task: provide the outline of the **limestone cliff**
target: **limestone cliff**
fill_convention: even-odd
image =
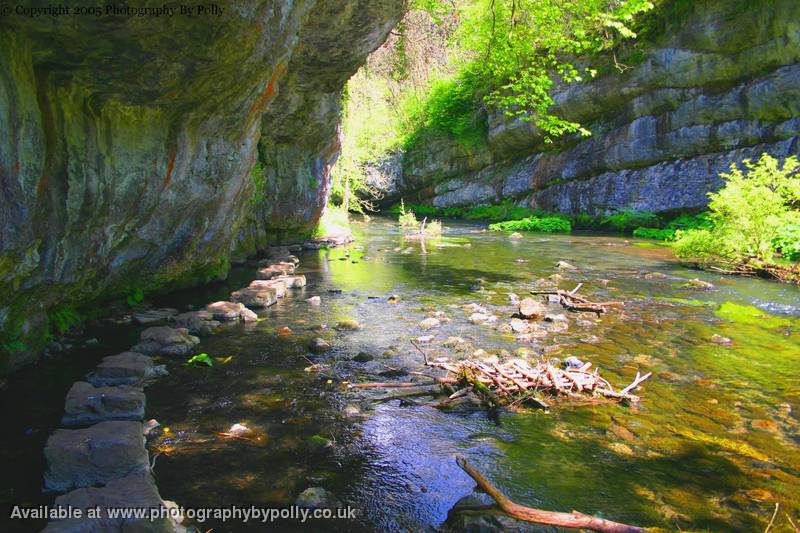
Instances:
[[[133,290],[200,282],[225,274],[232,243],[254,251],[254,239],[242,246],[248,234],[307,231],[315,222],[327,197],[329,166],[336,157],[339,97],[345,81],[383,40],[402,14],[403,0],[266,0],[218,2],[223,12],[203,15],[144,16],[115,12],[98,16],[72,15],[30,17],[15,12],[0,20],[0,279],[0,373],[34,356],[48,330],[48,313],[63,305],[76,305],[124,295]],[[256,160],[261,173],[256,187],[252,176]],[[160,8],[161,1],[141,3]]]
[[[491,113],[485,147],[471,149],[450,139],[437,139],[406,153],[389,157],[374,171],[389,179],[387,201],[396,200],[400,195],[444,207],[493,203],[510,198],[535,208],[572,213],[584,211],[596,214],[626,208],[659,212],[701,208],[707,203],[706,193],[722,185],[717,173],[727,170],[731,164],[767,151],[780,156],[800,153],[800,22],[796,15],[797,3],[791,0],[757,1],[704,0],[682,4],[689,10],[639,47],[645,52],[632,69],[561,89],[555,97],[560,115],[588,126],[593,135],[585,139],[568,139],[554,148],[544,145],[541,134],[531,123]]]

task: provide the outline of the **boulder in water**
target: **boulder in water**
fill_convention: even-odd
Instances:
[[[538,301],[532,298],[525,298],[519,302],[519,315],[527,319],[539,319],[544,317],[547,311],[546,307]]]

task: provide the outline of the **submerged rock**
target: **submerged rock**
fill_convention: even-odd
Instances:
[[[340,506],[340,503],[332,493],[321,487],[312,487],[305,490],[299,495],[295,501],[296,506],[304,508],[335,508]]]
[[[316,354],[321,354],[331,349],[331,346],[328,342],[321,338],[317,337],[309,343],[309,350]]]
[[[49,467],[44,476],[44,485],[46,490],[63,492],[76,488],[102,485],[112,480],[136,473],[148,472],[150,466],[147,453],[144,446],[145,440],[141,423],[129,421],[108,421],[99,423],[84,429],[57,429],[48,440],[44,452]]]
[[[200,310],[183,313],[173,317],[172,321],[177,326],[181,328],[185,328],[191,333],[195,335],[210,335],[216,333],[222,322],[214,319],[212,313],[207,310]]]
[[[338,321],[335,327],[338,330],[346,330],[353,331],[361,329],[361,326],[357,320],[353,319],[345,319]]]
[[[311,305],[316,306],[322,305],[321,304],[321,300],[320,296],[314,296],[304,300],[307,302]]]
[[[512,318],[509,323],[510,330],[516,333],[529,333],[533,329],[531,324],[525,320],[523,320],[516,318]]]
[[[711,340],[713,343],[718,344],[724,346],[731,346],[733,343],[732,339],[718,334],[713,334]]]
[[[418,326],[424,330],[428,330],[439,327],[441,325],[441,321],[439,319],[431,317],[432,318],[427,318],[419,322]]]
[[[366,352],[359,352],[354,358],[353,356],[353,361],[363,363],[368,362],[374,360],[375,356]]]
[[[62,424],[66,426],[86,425],[109,420],[142,420],[145,409],[145,396],[141,389],[125,385],[95,387],[89,383],[80,381],[73,384],[66,397],[65,404],[65,413],[62,419]]]
[[[168,308],[162,308],[160,309],[155,309],[145,310],[133,313],[132,317],[134,322],[141,325],[151,324],[161,322],[165,322],[178,313],[178,309]]]
[[[712,283],[701,280],[697,278],[694,278],[685,283],[680,286],[687,288],[706,291],[712,290],[716,287]]]

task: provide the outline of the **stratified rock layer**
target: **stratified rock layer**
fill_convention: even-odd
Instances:
[[[740,3],[721,0],[694,1],[679,19],[671,21],[654,42],[639,43],[645,57],[629,70],[564,88],[555,94],[557,112],[567,119],[579,122],[593,131],[590,138],[565,140],[558,151],[547,150],[540,131],[530,122],[509,119],[501,113],[491,114],[485,147],[469,148],[449,139],[433,139],[404,154],[389,156],[372,170],[375,176],[387,179],[387,202],[395,201],[401,195],[444,207],[492,204],[509,198],[529,207],[561,212],[601,214],[620,209],[648,210],[657,212],[703,208],[708,202],[707,193],[722,186],[718,173],[727,171],[731,164],[768,152],[779,157],[800,153],[800,28],[796,17],[797,3],[791,0],[750,2],[745,9]]]

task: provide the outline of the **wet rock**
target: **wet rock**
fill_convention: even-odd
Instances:
[[[554,322],[563,321],[565,322],[569,320],[565,314],[546,314],[543,319],[547,322]]]
[[[76,488],[105,484],[114,479],[124,477],[130,474],[149,471],[149,462],[141,423],[128,421],[106,421],[84,429],[57,429],[48,440],[44,452],[48,465],[48,469],[44,476],[45,490],[63,492]]]
[[[566,278],[560,274],[555,273],[547,277],[547,278],[550,282],[554,283],[558,283],[564,280]]]
[[[563,271],[573,271],[577,270],[577,267],[565,261],[561,260],[556,264],[556,268]]]
[[[227,433],[236,436],[245,437],[253,435],[255,432],[251,429],[245,425],[240,423],[235,423],[228,429]]]
[[[152,359],[144,354],[133,352],[125,352],[105,357],[97,366],[95,370],[87,376],[87,381],[96,386],[101,386],[127,384],[138,384],[168,374],[163,366],[154,364]]]
[[[527,321],[515,318],[509,322],[509,326],[512,332],[517,333],[529,333],[532,329],[531,324]]]
[[[424,330],[428,330],[439,327],[441,325],[441,321],[439,319],[431,317],[432,318],[427,318],[419,322],[418,326]]]
[[[198,335],[210,335],[216,333],[221,323],[213,318],[213,314],[206,310],[198,310],[179,314],[172,318],[173,323],[178,327],[187,329],[191,334]]]
[[[356,405],[352,404],[347,404],[342,411],[343,415],[348,418],[355,418],[361,416],[361,412],[360,408]]]
[[[158,429],[162,425],[155,419],[151,419],[144,422],[143,425],[143,435],[146,437],[156,434]]]
[[[476,312],[469,316],[468,321],[473,324],[484,324],[493,322],[497,321],[497,317],[494,315],[480,313]]]
[[[718,334],[713,334],[711,340],[713,343],[718,344],[724,346],[731,346],[733,343],[732,339]]]
[[[417,337],[416,341],[419,343],[429,343],[433,341],[435,337],[434,335],[427,335],[423,336]]]
[[[538,301],[532,298],[526,298],[520,301],[518,311],[521,316],[528,319],[539,319],[544,317],[547,311],[546,307]]]
[[[576,369],[581,368],[584,364],[584,362],[574,356],[569,356],[564,360],[564,364],[565,368],[570,369]]]
[[[482,314],[487,315],[491,314],[486,308],[476,303],[471,303],[464,306],[463,305],[463,309],[467,312],[474,313],[478,313]]]
[[[166,322],[172,317],[178,314],[178,310],[171,308],[163,308],[159,309],[153,309],[136,312],[132,314],[133,321],[138,324],[143,325]]]
[[[395,294],[388,297],[387,302],[393,304],[399,303],[401,299],[399,295],[398,295]]]
[[[80,381],[73,384],[66,397],[65,404],[65,414],[62,419],[62,424],[66,426],[88,425],[107,420],[142,420],[145,408],[145,396],[141,389],[127,385],[95,387],[89,383]]]
[[[520,239],[524,236],[520,233],[518,232],[514,232],[510,234],[508,238],[511,239]]]
[[[509,292],[508,297],[509,302],[513,305],[518,305],[519,301],[520,301],[519,296],[515,293],[510,293]]]
[[[100,345],[99,344],[99,340],[96,338],[90,338],[85,341],[85,345],[88,347],[92,347]]]
[[[214,319],[220,321],[232,321],[242,319],[243,315],[245,316],[249,315],[248,311],[245,305],[238,302],[219,301],[208,304],[205,309],[211,313]]]
[[[285,282],[287,288],[302,288],[306,286],[307,282],[305,275],[283,275],[276,278],[275,279]]]
[[[274,289],[276,298],[284,298],[287,292],[287,283],[279,278],[276,278],[271,280],[255,280],[250,283],[249,288],[254,289]]]
[[[309,344],[309,350],[316,354],[321,354],[331,349],[331,345],[328,342],[321,338],[314,338]]]
[[[296,506],[304,508],[332,508],[341,507],[340,503],[332,493],[321,487],[312,487],[305,490],[299,495],[295,501]]]
[[[320,296],[314,296],[304,300],[307,302],[311,305],[316,306],[322,305],[321,304],[321,300]]]
[[[373,355],[366,352],[359,352],[354,358],[353,356],[353,361],[363,363],[371,361],[375,358]]]
[[[666,279],[668,276],[660,272],[647,272],[643,277],[648,280],[659,279]]]
[[[714,284],[701,280],[697,278],[694,278],[685,283],[680,286],[687,288],[698,290],[708,291],[714,289]]]
[[[53,507],[82,509],[81,518],[70,518],[50,522],[43,531],[47,533],[94,533],[120,531],[126,531],[146,533],[172,533],[185,530],[178,524],[169,520],[170,513],[165,513],[163,518],[156,517],[153,521],[149,517],[141,518],[111,518],[107,510],[113,508],[157,509],[161,507],[176,507],[175,503],[162,501],[152,476],[148,473],[138,473],[110,481],[103,487],[90,487],[77,489],[56,498]],[[100,508],[100,518],[87,518],[87,510]]]
[[[248,308],[255,309],[265,308],[277,303],[277,290],[272,287],[255,288],[247,287],[236,291],[231,294],[231,301],[241,304]]]
[[[184,328],[174,328],[163,326],[158,326],[145,329],[140,336],[140,343],[136,345],[132,348],[133,351],[149,355],[156,355],[154,354],[183,356],[189,354],[199,342],[198,338],[189,334],[188,330]]]
[[[314,435],[307,439],[307,444],[311,452],[321,452],[329,449],[333,447],[333,442],[329,439],[320,435]]]
[[[335,327],[339,330],[352,331],[361,329],[361,326],[357,320],[353,319],[344,319],[339,321],[338,321]]]
[[[293,275],[295,271],[295,264],[292,262],[279,262],[259,269],[257,272],[257,279],[267,280],[286,275]]]
[[[293,335],[293,332],[291,328],[287,326],[282,326],[284,327],[281,327],[276,330],[276,334],[279,336],[289,336]]]

